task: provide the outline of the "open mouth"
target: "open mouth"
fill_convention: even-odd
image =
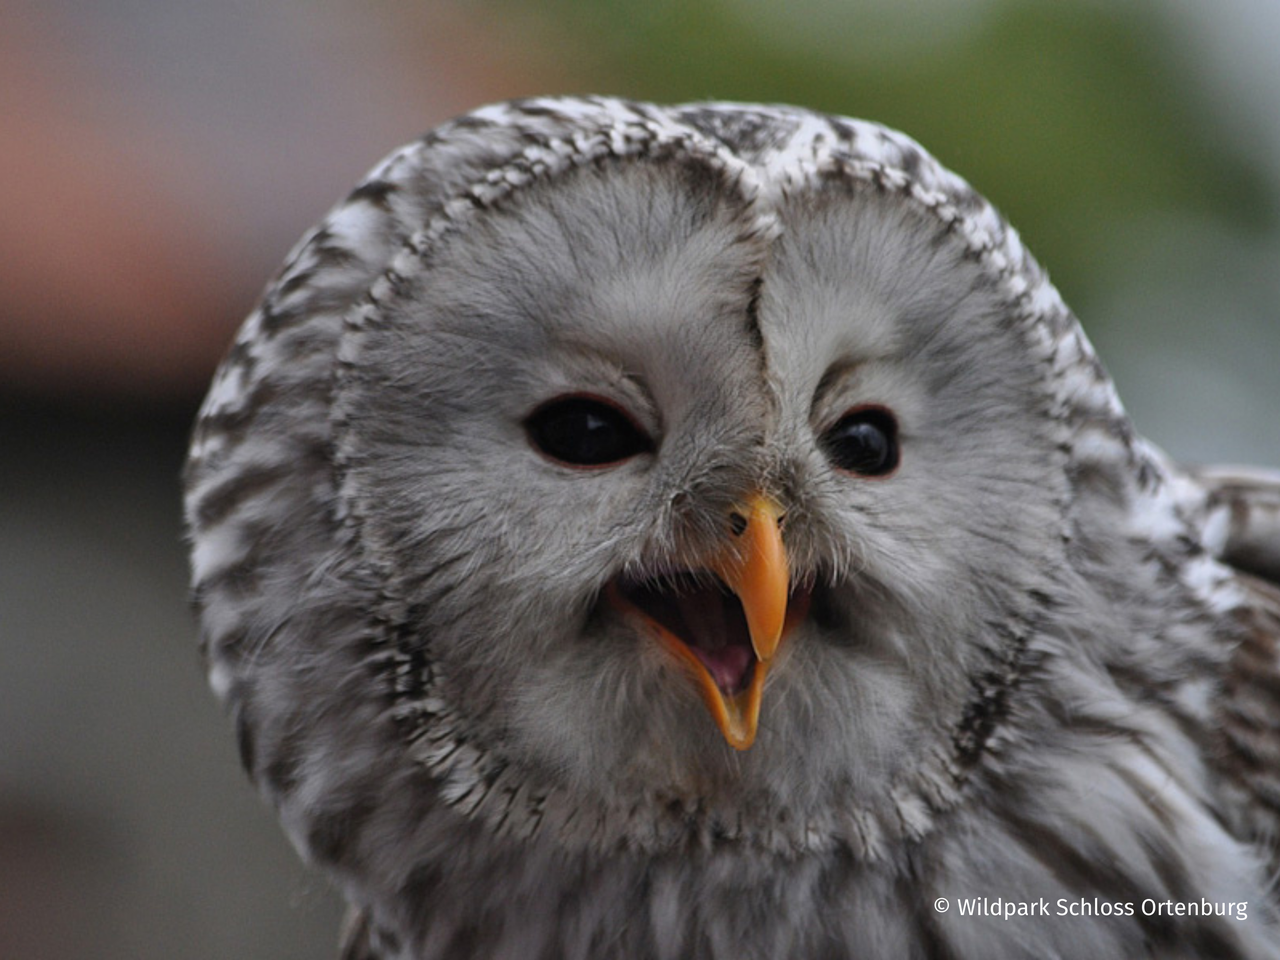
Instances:
[[[728,743],[738,750],[748,749],[755,739],[764,684],[777,644],[767,647],[768,659],[762,659],[752,638],[748,615],[739,596],[719,576],[707,570],[678,572],[648,578],[618,577],[607,587],[606,596],[613,606],[634,619],[658,639],[692,677],[708,711]],[[803,588],[788,593],[786,617],[778,634],[784,636],[806,615],[810,592]]]
[[[623,599],[684,645],[700,664],[723,697],[735,697],[748,689],[758,661],[752,645],[746,616],[739,598],[714,574],[705,571],[681,573],[638,581],[620,577],[615,588]]]

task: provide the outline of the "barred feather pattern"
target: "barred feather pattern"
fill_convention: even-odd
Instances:
[[[993,206],[906,136],[874,124],[791,108],[711,103],[668,108],[604,98],[546,98],[482,107],[390,155],[295,248],[232,344],[198,417],[185,477],[194,595],[210,682],[234,717],[244,764],[304,856],[328,872],[354,906],[344,956],[365,958],[1134,957],[1280,957],[1275,877],[1280,869],[1280,602],[1272,510],[1280,478],[1183,470],[1136,434],[1076,318]],[[476,395],[495,396],[526,374],[504,364],[503,330],[486,319],[507,285],[534,284],[513,259],[506,277],[485,279],[482,251],[503,243],[522,212],[545,204],[564,225],[577,195],[624,218],[579,239],[604,246],[672,195],[701,204],[670,242],[680,262],[729,264],[685,284],[591,299],[597,309],[675,309],[715,288],[706,310],[744,318],[724,402],[696,408],[704,439],[660,450],[682,470],[643,518],[538,535],[522,474],[468,437]],[[605,579],[624,569],[675,567],[705,553],[705,515],[748,484],[769,484],[788,505],[786,537],[795,577],[816,585],[851,639],[802,626],[769,681],[759,742],[741,756],[694,729],[667,667],[647,654],[609,657],[631,642],[596,606]],[[919,499],[842,504],[789,431],[825,381],[801,363],[814,343],[847,339],[844,324],[877,346],[858,361],[887,383],[914,363],[900,413],[953,390],[971,393],[980,457],[944,432],[906,435],[899,488]],[[847,318],[797,331],[825,302],[804,273],[826,248],[802,246],[812,230],[883,232],[847,273],[884,295],[832,293]],[[969,897],[1135,904],[1134,914],[1006,918],[937,912],[934,901]],[[477,317],[456,340],[475,366],[460,379],[433,366],[441,335],[425,309]],[[1247,903],[1247,917],[1144,915],[1141,903]],[[937,447],[942,479],[907,474],[913,444]],[[575,301],[542,271],[525,307]],[[574,632],[601,631],[588,650],[560,656]],[[720,375],[696,366],[686,380]]]

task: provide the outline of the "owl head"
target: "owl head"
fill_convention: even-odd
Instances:
[[[393,154],[296,249],[239,335],[201,412],[187,477],[195,588],[212,683],[235,711],[244,759],[302,849],[354,877],[401,876],[458,832],[573,849],[658,849],[696,837],[789,851],[838,841],[870,855],[889,838],[923,830],[1000,736],[1009,691],[1032,665],[1027,638],[1060,612],[1079,575],[1070,560],[1072,477],[1091,460],[1077,449],[1090,424],[1105,424],[1110,462],[1135,463],[1124,414],[1080,329],[1014,233],[984,200],[906,137],[876,125],[785,108],[716,104],[663,108],[603,99],[548,99],[486,107]]]

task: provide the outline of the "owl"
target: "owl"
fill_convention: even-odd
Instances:
[[[195,599],[210,682],[233,716],[243,763],[304,857],[329,875],[352,906],[342,954],[350,960],[802,958],[1280,958],[1280,476],[1252,469],[1184,469],[1136,434],[1081,328],[1017,236],[989,204],[908,137],[875,124],[786,107],[712,103],[667,107],[603,98],[547,98],[483,107],[390,155],[296,247],[235,340],[199,413],[184,480]]]

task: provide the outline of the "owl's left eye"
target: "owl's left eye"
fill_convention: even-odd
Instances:
[[[869,406],[856,408],[847,413],[821,436],[820,445],[832,464],[840,470],[866,477],[883,477],[896,470],[899,460],[896,420],[887,409]]]
[[[532,444],[548,457],[569,465],[584,467],[595,467],[612,465],[653,449],[653,441],[628,415],[612,403],[592,396],[572,395],[551,400],[538,407],[524,423]]]

